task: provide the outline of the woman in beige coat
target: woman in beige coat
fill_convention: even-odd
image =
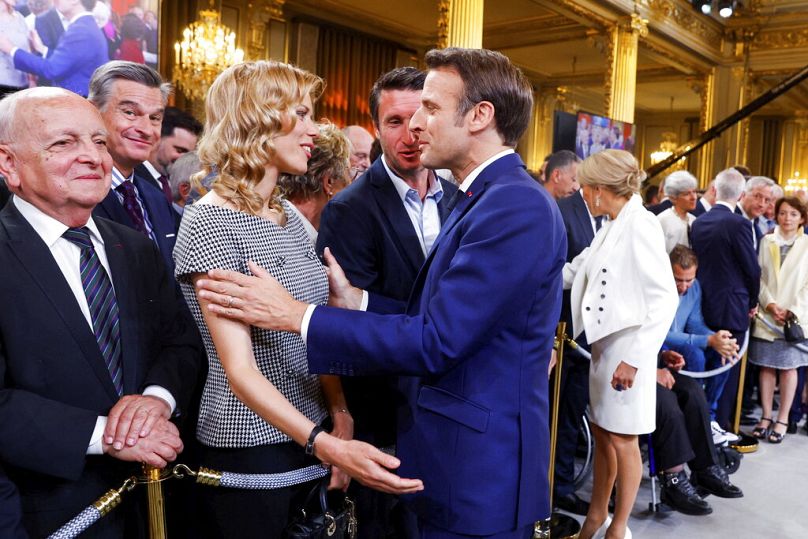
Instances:
[[[792,312],[803,324],[804,332],[808,333],[808,287],[808,236],[804,235],[803,227],[808,219],[806,207],[797,197],[786,197],[778,200],[775,206],[776,229],[762,239],[759,252],[759,261],[761,268],[760,307],[765,311],[762,315],[769,323],[782,329],[785,320]],[[755,325],[749,353],[750,361],[760,367],[760,391],[762,410],[761,418],[751,434],[758,438],[767,438],[770,443],[780,443],[786,433],[788,418],[797,385],[797,368],[808,364],[808,354],[785,341],[782,336],[772,331],[765,324],[759,323]],[[773,422],[772,409],[774,388],[778,372],[780,377],[780,403],[777,420]]]

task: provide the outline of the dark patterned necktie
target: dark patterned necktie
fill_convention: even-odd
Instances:
[[[127,214],[131,219],[135,229],[148,236],[142,209],[138,203],[134,183],[130,181],[124,181],[115,189],[123,195],[123,205]]]
[[[168,176],[160,175],[158,180],[162,188],[162,190],[167,199],[169,203],[173,203],[173,198],[169,180]]]
[[[602,215],[594,217],[595,223],[595,228],[596,232],[600,230],[603,224],[604,219],[604,215]]]
[[[89,308],[94,332],[99,348],[108,368],[114,386],[119,396],[123,393],[121,358],[119,311],[113,287],[108,275],[101,263],[94,248],[87,227],[68,229],[62,236],[76,245],[81,249],[80,260],[80,272],[83,287]]]

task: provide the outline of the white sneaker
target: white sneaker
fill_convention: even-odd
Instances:
[[[724,445],[726,443],[734,443],[740,440],[739,436],[735,434],[722,429],[716,421],[711,421],[711,429],[712,433],[713,441],[716,446]]]

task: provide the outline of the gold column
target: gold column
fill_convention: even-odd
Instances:
[[[606,104],[605,109],[608,116],[614,119],[634,124],[634,116],[636,85],[637,57],[639,36],[647,36],[647,20],[641,18],[637,13],[633,13],[630,18],[614,26],[611,30],[606,79]]]
[[[452,47],[482,48],[484,7],[484,0],[441,0],[438,5],[439,14],[438,27],[438,48]]]
[[[286,23],[283,13],[283,7],[286,0],[253,0],[248,4],[249,22],[249,29],[248,42],[245,53],[248,59],[256,60],[269,58],[281,61],[288,61],[288,50],[286,36]]]
[[[698,88],[697,92],[701,98],[700,121],[700,129],[702,133],[714,125],[715,121],[715,109],[713,105],[714,83],[714,74],[711,73],[704,76],[702,83]],[[700,189],[706,189],[707,185],[713,178],[713,164],[714,142],[709,142],[700,149],[697,153],[699,161],[698,164],[698,177]]]
[[[541,167],[544,157],[552,151],[552,129],[553,97],[537,90],[534,94],[533,112],[527,129],[517,148],[529,171],[538,171]]]

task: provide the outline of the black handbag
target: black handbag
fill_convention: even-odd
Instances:
[[[797,317],[790,311],[786,318],[783,329],[784,337],[787,342],[792,342],[799,343],[805,341],[805,335]]]
[[[329,492],[327,488],[330,480],[330,473],[314,486],[307,496],[303,505],[297,514],[285,528],[283,537],[287,539],[355,539],[357,531],[357,523],[354,504],[350,498],[340,491]],[[333,505],[329,501],[337,501]]]

